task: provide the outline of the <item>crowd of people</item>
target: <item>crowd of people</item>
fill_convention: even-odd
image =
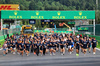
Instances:
[[[6,38],[2,48],[3,48],[3,55],[6,56],[6,54],[12,53],[13,54],[18,54],[22,56],[23,56],[24,52],[28,57],[30,54],[30,53],[34,53],[33,54],[38,56],[41,55],[41,56],[46,54],[55,55],[56,55],[56,51],[57,52],[61,53],[61,55],[64,55],[67,50],[71,55],[75,49],[76,51],[76,56],[79,56],[79,51],[80,49],[82,53],[85,54],[86,54],[88,48],[88,52],[91,53],[92,50],[90,49],[93,48],[93,54],[96,54],[96,46],[98,45],[97,40],[93,37],[89,37],[85,35],[84,36],[80,35],[76,35],[76,36],[72,34],[56,34],[58,33],[52,34],[48,34],[36,33],[35,32],[34,37],[25,35],[14,35],[10,37],[8,37]]]

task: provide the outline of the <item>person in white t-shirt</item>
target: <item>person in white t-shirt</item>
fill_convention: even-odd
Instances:
[[[7,46],[6,42],[4,42],[3,47],[3,56],[6,56],[6,50]]]

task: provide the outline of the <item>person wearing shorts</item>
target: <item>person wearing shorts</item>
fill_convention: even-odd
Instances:
[[[34,51],[34,55],[36,55],[37,45],[37,41],[35,40],[33,44]]]
[[[19,55],[20,54],[20,50],[19,45],[20,45],[20,41],[19,39],[16,43],[17,49],[17,54]]]
[[[47,41],[46,42],[47,45],[46,52],[48,55],[49,49],[50,39]]]
[[[3,47],[3,56],[6,56],[6,50],[7,46],[6,42],[4,42]]]
[[[74,44],[75,44],[73,40],[71,40],[71,44],[72,42],[71,47],[71,51],[72,53],[74,48]]]
[[[15,47],[16,43],[14,39],[12,43],[12,50],[14,55],[15,53],[16,45]]]
[[[24,51],[24,42],[21,42],[19,46],[20,52],[20,53],[23,57]]]
[[[11,40],[10,43],[10,49],[11,53],[13,53],[13,49],[12,48],[13,44],[13,40]]]
[[[80,56],[79,55],[80,43],[79,38],[76,38],[76,44],[75,42],[76,50],[76,56]]]
[[[64,39],[63,37],[60,42],[60,50],[62,56],[63,54],[64,56],[65,52],[64,44],[65,46]]]
[[[43,55],[45,55],[47,46],[47,43],[45,41],[43,44]]]
[[[86,54],[88,43],[84,37],[83,42],[83,53]]]
[[[82,47],[83,44],[83,38],[81,37],[79,38],[80,44],[82,44],[80,47],[81,49],[82,54],[83,52],[83,45]]]
[[[26,40],[26,48],[25,46],[26,50],[26,55],[29,56],[29,52],[30,46],[29,40]]]
[[[58,37],[56,43],[57,44],[56,51],[58,52],[59,51],[59,47],[60,39]]]
[[[52,54],[55,55],[56,51],[56,41],[54,41],[56,40],[52,41],[52,45],[53,49]]]
[[[53,40],[50,40],[49,48],[51,57],[53,55],[55,55],[55,51],[56,52],[54,48]],[[52,37],[52,39],[53,39],[53,38]]]
[[[98,44],[97,40],[94,38],[93,37],[92,46],[93,50],[93,54],[96,54],[96,47]]]
[[[7,53],[10,52],[10,46],[11,48],[10,44],[11,46],[10,41],[7,41],[7,49],[6,47]]]
[[[40,42],[38,41],[36,45],[36,55],[39,56],[39,50]]]
[[[89,54],[91,51],[91,45],[92,41],[91,37],[89,37],[88,44],[88,48]]]
[[[69,51],[71,55],[72,52],[72,47],[73,43],[72,42],[72,38],[69,38],[68,47],[68,53]]]
[[[40,45],[40,51],[42,57],[43,54],[43,42],[41,40]]]

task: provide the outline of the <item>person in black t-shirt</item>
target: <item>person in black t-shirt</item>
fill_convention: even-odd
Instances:
[[[88,44],[88,43],[85,37],[83,40],[83,52],[85,55],[87,50]]]
[[[92,41],[91,37],[89,37],[88,44],[88,48],[89,54],[91,51],[91,45]]]
[[[93,38],[92,42],[93,54],[96,54],[96,47],[98,44],[97,40],[94,38]]]

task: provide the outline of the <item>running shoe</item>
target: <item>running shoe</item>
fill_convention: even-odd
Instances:
[[[63,55],[63,53],[60,54]]]
[[[14,51],[13,54],[16,54]]]
[[[52,54],[55,55],[55,53]]]
[[[4,53],[3,56],[6,56]]]
[[[97,53],[93,52],[94,55]]]
[[[79,54],[76,54],[76,56],[79,56]]]
[[[49,55],[52,56],[52,54]]]

